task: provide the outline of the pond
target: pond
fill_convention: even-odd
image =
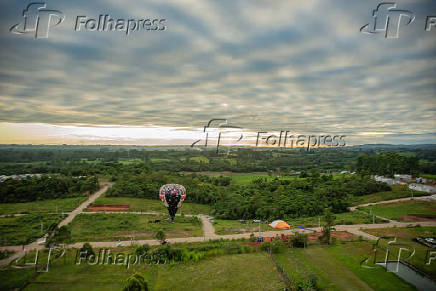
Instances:
[[[429,291],[430,290],[436,290],[436,282],[424,276],[408,266],[404,263],[395,261],[387,262],[387,270],[395,274],[407,282],[415,286],[419,290]],[[383,263],[376,263],[384,268],[386,268],[386,263],[382,262]]]

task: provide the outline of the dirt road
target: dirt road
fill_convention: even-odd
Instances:
[[[66,218],[58,224],[58,227],[64,226],[72,221],[78,214],[82,213],[84,209],[92,203],[113,185],[110,183],[100,183],[101,188],[93,194],[84,202],[78,207],[74,210],[68,214]],[[44,239],[44,236],[36,241],[30,244],[24,246],[10,246],[0,247],[0,250],[11,250],[16,252],[13,255],[7,258],[0,261],[0,267],[5,266],[9,264],[13,261],[23,256],[26,251],[32,250],[41,249],[45,248],[44,244],[41,245],[37,242]]]

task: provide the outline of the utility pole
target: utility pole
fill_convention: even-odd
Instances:
[[[318,216],[318,226],[320,229],[320,216]]]
[[[43,221],[41,219],[41,233],[43,233]]]

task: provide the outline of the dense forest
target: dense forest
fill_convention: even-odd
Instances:
[[[299,179],[275,178],[270,181],[266,179],[257,179],[248,185],[237,185],[230,182],[230,177],[210,177],[202,175],[176,175],[163,172],[145,173],[135,175],[122,175],[117,179],[115,184],[108,192],[108,196],[145,198],[158,199],[156,194],[162,184],[171,183],[179,183],[185,186],[189,194],[186,201],[194,202],[211,205],[217,217],[230,219],[249,218],[256,218],[267,219],[281,217],[289,217],[312,216],[321,214],[325,208],[330,207],[335,213],[346,212],[351,197],[365,195],[382,191],[387,191],[391,189],[387,184],[376,182],[368,177],[358,175],[337,179],[333,179],[331,175],[320,175],[315,172],[310,177]]]
[[[160,186],[167,183],[177,183],[185,185],[188,194],[186,201],[211,205],[214,215],[221,218],[237,219],[242,218],[258,218],[263,219],[308,216],[319,215],[327,206],[337,213],[346,211],[353,197],[390,190],[388,185],[376,182],[369,177],[374,174],[391,175],[397,173],[406,174],[435,173],[436,151],[435,146],[405,147],[354,147],[338,149],[320,149],[309,151],[294,149],[252,149],[242,148],[232,149],[228,155],[220,155],[213,151],[199,151],[184,147],[155,149],[134,147],[24,146],[0,146],[0,174],[39,173],[46,174],[39,178],[29,178],[20,180],[8,179],[0,183],[0,202],[22,202],[73,196],[95,191],[98,187],[98,176],[115,183],[106,196],[131,197],[157,199]],[[217,172],[225,170],[235,172],[264,172],[274,174],[275,178],[254,180],[247,184],[241,185],[236,183],[229,177],[214,177],[198,173],[202,171]],[[333,178],[331,173],[342,170],[357,171],[356,175],[346,175]]]
[[[154,171],[163,170],[174,172],[228,171],[235,172],[264,172],[287,173],[294,171],[309,171],[315,168],[322,172],[343,171],[341,170],[369,172],[374,168],[369,163],[363,162],[365,158],[361,158],[361,164],[356,164],[356,160],[362,155],[369,161],[380,155],[391,153],[411,158],[405,162],[418,162],[413,167],[413,172],[430,173],[436,173],[436,145],[410,146],[360,146],[340,148],[321,148],[308,151],[303,149],[247,148],[233,148],[228,155],[210,150],[200,151],[187,147],[169,147],[73,146],[24,146],[2,145],[0,149],[0,174],[7,175],[29,173],[59,173],[72,176],[104,174],[115,174],[124,168],[125,162],[143,163],[142,167],[148,167]],[[404,161],[396,158],[400,164]],[[382,172],[381,168],[376,171]]]
[[[40,200],[71,197],[78,196],[96,191],[99,188],[97,176],[81,177],[74,177],[54,175],[45,175],[41,177],[33,177],[19,180],[13,179],[8,179],[0,183],[0,203],[25,202]]]
[[[363,155],[358,158],[356,166],[357,172],[364,174],[384,175],[392,177],[396,174],[410,174],[414,176],[418,175],[420,173],[419,160],[416,156],[408,156],[392,153],[384,153],[373,156],[367,155]]]

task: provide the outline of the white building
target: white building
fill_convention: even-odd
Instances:
[[[393,185],[397,184],[397,181],[393,179],[382,176],[378,176],[376,175],[373,177],[375,181],[379,182],[383,182],[388,184],[389,185]]]
[[[420,191],[432,194],[435,194],[436,192],[436,187],[431,185],[427,185],[421,184],[413,183],[408,185],[409,189],[417,191]]]
[[[410,181],[412,180],[412,176],[410,175],[398,174],[394,174],[395,181],[396,180],[406,182]]]

